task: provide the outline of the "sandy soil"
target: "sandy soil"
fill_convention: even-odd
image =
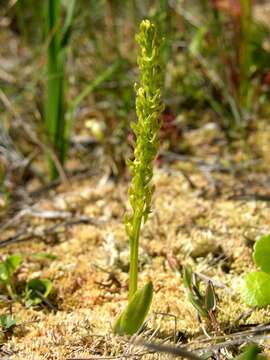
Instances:
[[[23,229],[29,236],[28,240],[3,247],[2,254],[21,253],[24,258],[24,263],[18,275],[20,281],[37,276],[52,279],[54,286],[54,291],[50,298],[53,310],[47,307],[26,309],[23,304],[15,303],[12,310],[20,324],[2,349],[13,351],[12,359],[48,359],[85,358],[92,356],[119,356],[124,353],[134,354],[146,351],[127,344],[125,339],[114,338],[111,334],[111,326],[117,315],[126,304],[128,273],[128,245],[123,226],[123,218],[127,205],[127,182],[115,182],[104,176],[98,176],[83,180],[75,180],[69,185],[61,186],[45,195],[26,211],[21,210],[13,219],[11,226],[1,233],[1,241]],[[214,336],[241,330],[241,325],[268,323],[268,310],[252,311],[248,317],[244,316],[248,309],[238,295],[243,274],[253,268],[251,257],[252,246],[257,236],[270,232],[269,201],[255,200],[253,190],[257,186],[266,193],[257,182],[270,180],[262,174],[255,181],[253,172],[239,176],[217,173],[213,178],[221,188],[221,195],[216,195],[203,171],[196,166],[176,162],[170,166],[163,166],[156,170],[154,178],[156,189],[153,201],[153,213],[143,229],[140,246],[140,283],[151,277],[154,282],[155,294],[149,321],[144,335],[147,339],[156,330],[154,340],[177,340],[181,343],[192,342],[193,349],[202,346],[205,337],[193,307],[188,301],[183,285],[181,273],[183,266],[190,264],[196,272],[212,280],[219,300],[217,317],[221,332],[215,332],[209,323],[204,321],[203,325],[212,337],[211,344],[215,343]],[[58,256],[54,261],[37,261],[30,256],[38,252],[47,252]],[[52,220],[44,219],[45,210],[57,218]],[[189,182],[182,172],[189,167]],[[87,218],[88,224],[81,224],[83,217]],[[1,312],[7,311],[3,304]],[[62,225],[52,229],[55,224]],[[245,319],[239,320],[241,314]]]

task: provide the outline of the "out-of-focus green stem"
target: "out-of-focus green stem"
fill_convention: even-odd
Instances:
[[[239,95],[240,106],[248,111],[249,103],[248,99],[249,95],[250,80],[249,82],[251,57],[250,46],[251,34],[252,18],[252,0],[240,0],[241,11],[240,20],[240,35],[239,58],[239,70],[240,74]]]

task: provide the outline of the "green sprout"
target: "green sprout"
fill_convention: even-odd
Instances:
[[[199,321],[201,321],[201,318],[207,319],[211,324],[214,329],[218,329],[219,328],[215,314],[216,310],[216,303],[217,299],[212,282],[209,280],[206,287],[205,293],[202,293],[200,286],[200,281],[198,275],[194,272],[193,272],[191,266],[184,267],[183,276],[184,285],[188,292],[188,298],[191,303],[196,310],[198,317]]]
[[[23,296],[26,306],[28,307],[41,304],[42,302],[46,302],[47,297],[51,292],[53,288],[52,282],[50,280],[37,278],[32,279],[27,282],[25,288],[24,293],[17,293],[16,288],[16,274],[20,268],[22,261],[22,256],[18,254],[8,256],[4,261],[0,262],[0,282],[4,287],[12,300],[20,300]],[[51,254],[46,254],[51,260]],[[41,255],[45,255],[44,253],[40,254]]]
[[[130,335],[138,331],[141,327],[149,310],[152,301],[153,287],[151,280],[142,288],[137,291],[138,283],[138,258],[139,240],[141,227],[147,220],[148,216],[151,211],[151,201],[154,188],[151,182],[153,175],[153,163],[159,148],[160,115],[163,109],[163,104],[161,100],[162,71],[161,60],[161,49],[162,41],[159,37],[155,25],[148,20],[142,20],[140,27],[140,33],[135,37],[140,49],[138,59],[138,63],[140,71],[140,85],[136,87],[136,110],[138,121],[131,124],[133,130],[136,137],[136,142],[134,150],[134,161],[127,161],[132,175],[132,181],[129,190],[129,199],[132,210],[131,215],[125,215],[126,232],[129,239],[130,251],[129,288],[128,306],[118,319],[114,327],[114,332],[120,334],[126,333]]]
[[[0,317],[0,346],[6,341],[7,341],[9,336],[12,335],[13,331],[17,324],[17,320],[10,314],[1,314]]]

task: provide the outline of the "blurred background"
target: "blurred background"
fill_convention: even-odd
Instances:
[[[158,27],[160,36],[165,38],[162,56],[165,69],[163,94],[165,109],[162,115],[161,147],[156,166],[167,166],[175,161],[184,162],[188,159],[200,159],[227,171],[237,164],[246,164],[259,172],[268,170],[270,102],[270,1],[245,0],[68,0],[0,0],[0,207],[2,214],[13,201],[26,201],[28,195],[50,184],[69,181],[74,176],[99,172],[118,179],[126,174],[125,160],[132,155],[133,136],[129,124],[136,119],[134,83],[138,81],[137,48],[134,38],[142,19],[151,18]]]

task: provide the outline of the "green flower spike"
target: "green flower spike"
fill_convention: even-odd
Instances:
[[[132,335],[140,329],[147,315],[151,304],[153,292],[153,286],[151,281],[146,284],[143,288],[137,290],[138,277],[138,253],[140,232],[142,224],[146,222],[151,209],[151,201],[154,188],[151,182],[153,175],[153,163],[159,148],[160,115],[163,109],[163,104],[161,100],[162,71],[161,60],[161,46],[163,41],[158,37],[155,25],[148,20],[142,20],[140,27],[140,33],[135,37],[140,49],[138,59],[138,63],[140,71],[140,84],[135,86],[136,92],[136,110],[138,121],[131,124],[132,129],[136,137],[136,142],[134,150],[134,161],[127,161],[132,175],[132,181],[129,190],[129,198],[132,211],[131,215],[126,215],[125,219],[126,231],[129,239],[130,247],[129,297],[129,301],[127,307],[117,320],[113,330],[115,333]]]

